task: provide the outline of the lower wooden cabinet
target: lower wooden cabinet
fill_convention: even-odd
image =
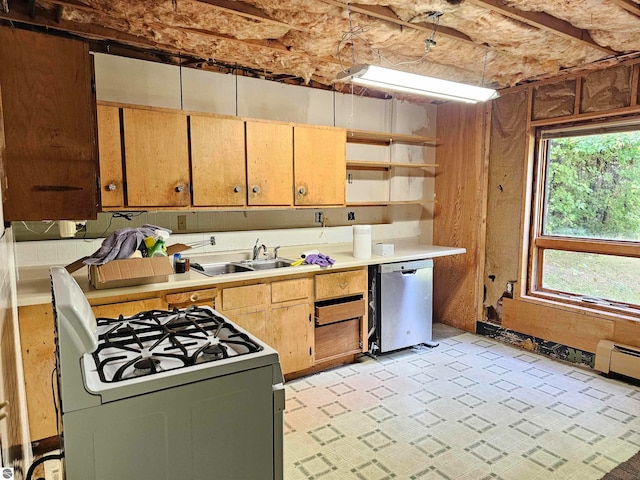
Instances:
[[[367,269],[362,269],[296,276],[284,280],[239,282],[186,291],[157,291],[153,297],[133,300],[122,296],[92,300],[103,304],[91,306],[96,317],[111,318],[153,309],[182,308],[195,304],[214,305],[219,312],[279,352],[283,374],[301,374],[310,369],[318,369],[332,361],[346,358],[366,349],[367,318],[366,314],[367,292]],[[36,441],[58,435],[51,386],[51,377],[55,364],[54,325],[52,304],[19,307],[18,311],[31,440]]]
[[[269,321],[269,334],[271,346],[278,350],[282,369],[284,374],[306,369],[313,365],[313,327],[310,317],[310,306],[306,301],[305,303],[288,306],[276,307],[271,309]]]

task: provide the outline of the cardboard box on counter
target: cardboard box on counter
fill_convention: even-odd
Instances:
[[[167,247],[168,256],[161,256],[142,258],[131,258],[111,261],[99,266],[92,265],[88,267],[89,282],[95,289],[104,289],[155,283],[168,282],[168,275],[175,274],[170,257],[175,253],[189,249],[189,246],[182,244],[176,244]],[[70,274],[85,266],[83,262],[88,257],[84,257],[64,267]]]
[[[110,261],[101,266],[89,265],[89,274],[90,284],[97,289],[104,289],[153,283],[168,282],[168,276],[174,273],[170,257],[160,256],[162,257],[140,258],[134,258]]]
[[[153,283],[168,282],[168,276],[174,273],[170,257],[160,256],[162,257],[140,258],[133,258],[111,261],[99,266],[92,265],[88,267],[90,285],[97,289],[104,289]],[[71,273],[83,267],[83,261],[86,257],[64,267]]]

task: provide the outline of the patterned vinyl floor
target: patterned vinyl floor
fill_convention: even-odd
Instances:
[[[597,479],[640,450],[640,388],[481,337],[436,324],[433,339],[441,344],[435,349],[419,347],[372,358],[365,355],[356,363],[292,381],[286,383],[287,405],[285,416],[285,479],[355,480],[414,479],[506,480]]]

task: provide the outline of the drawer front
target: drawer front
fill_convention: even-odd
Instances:
[[[153,299],[133,301],[101,305],[96,305],[91,307],[93,312],[96,317],[111,318],[116,318],[120,315],[131,316],[143,311],[158,309],[162,310],[166,309],[166,305],[161,298],[153,298]]]
[[[315,328],[315,362],[330,360],[341,356],[358,353],[362,351],[360,340],[360,319],[358,318]]]
[[[309,288],[311,280],[307,278],[303,278],[297,279],[273,282],[271,285],[271,302],[276,303],[309,298],[310,292],[310,288]]]
[[[166,296],[167,305],[186,306],[196,304],[201,304],[209,305],[215,308],[214,299],[218,293],[216,287],[211,289],[205,289],[178,293],[168,294]]]
[[[222,291],[222,310],[229,310],[264,305],[267,303],[269,286],[265,284],[258,284],[254,285],[226,288]]]
[[[315,294],[316,300],[327,298],[331,298],[365,292],[367,289],[367,273],[365,269],[358,271],[350,271],[319,275],[315,276]]]
[[[357,317],[361,317],[365,315],[365,302],[363,298],[360,299],[344,302],[325,305],[315,305],[315,319],[316,325],[325,325],[348,319],[352,319]]]

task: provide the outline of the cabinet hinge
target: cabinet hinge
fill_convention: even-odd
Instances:
[[[309,322],[311,323],[312,320],[311,315],[310,313],[309,315]]]
[[[313,348],[309,347],[309,354],[311,357],[312,353],[312,349]]]

